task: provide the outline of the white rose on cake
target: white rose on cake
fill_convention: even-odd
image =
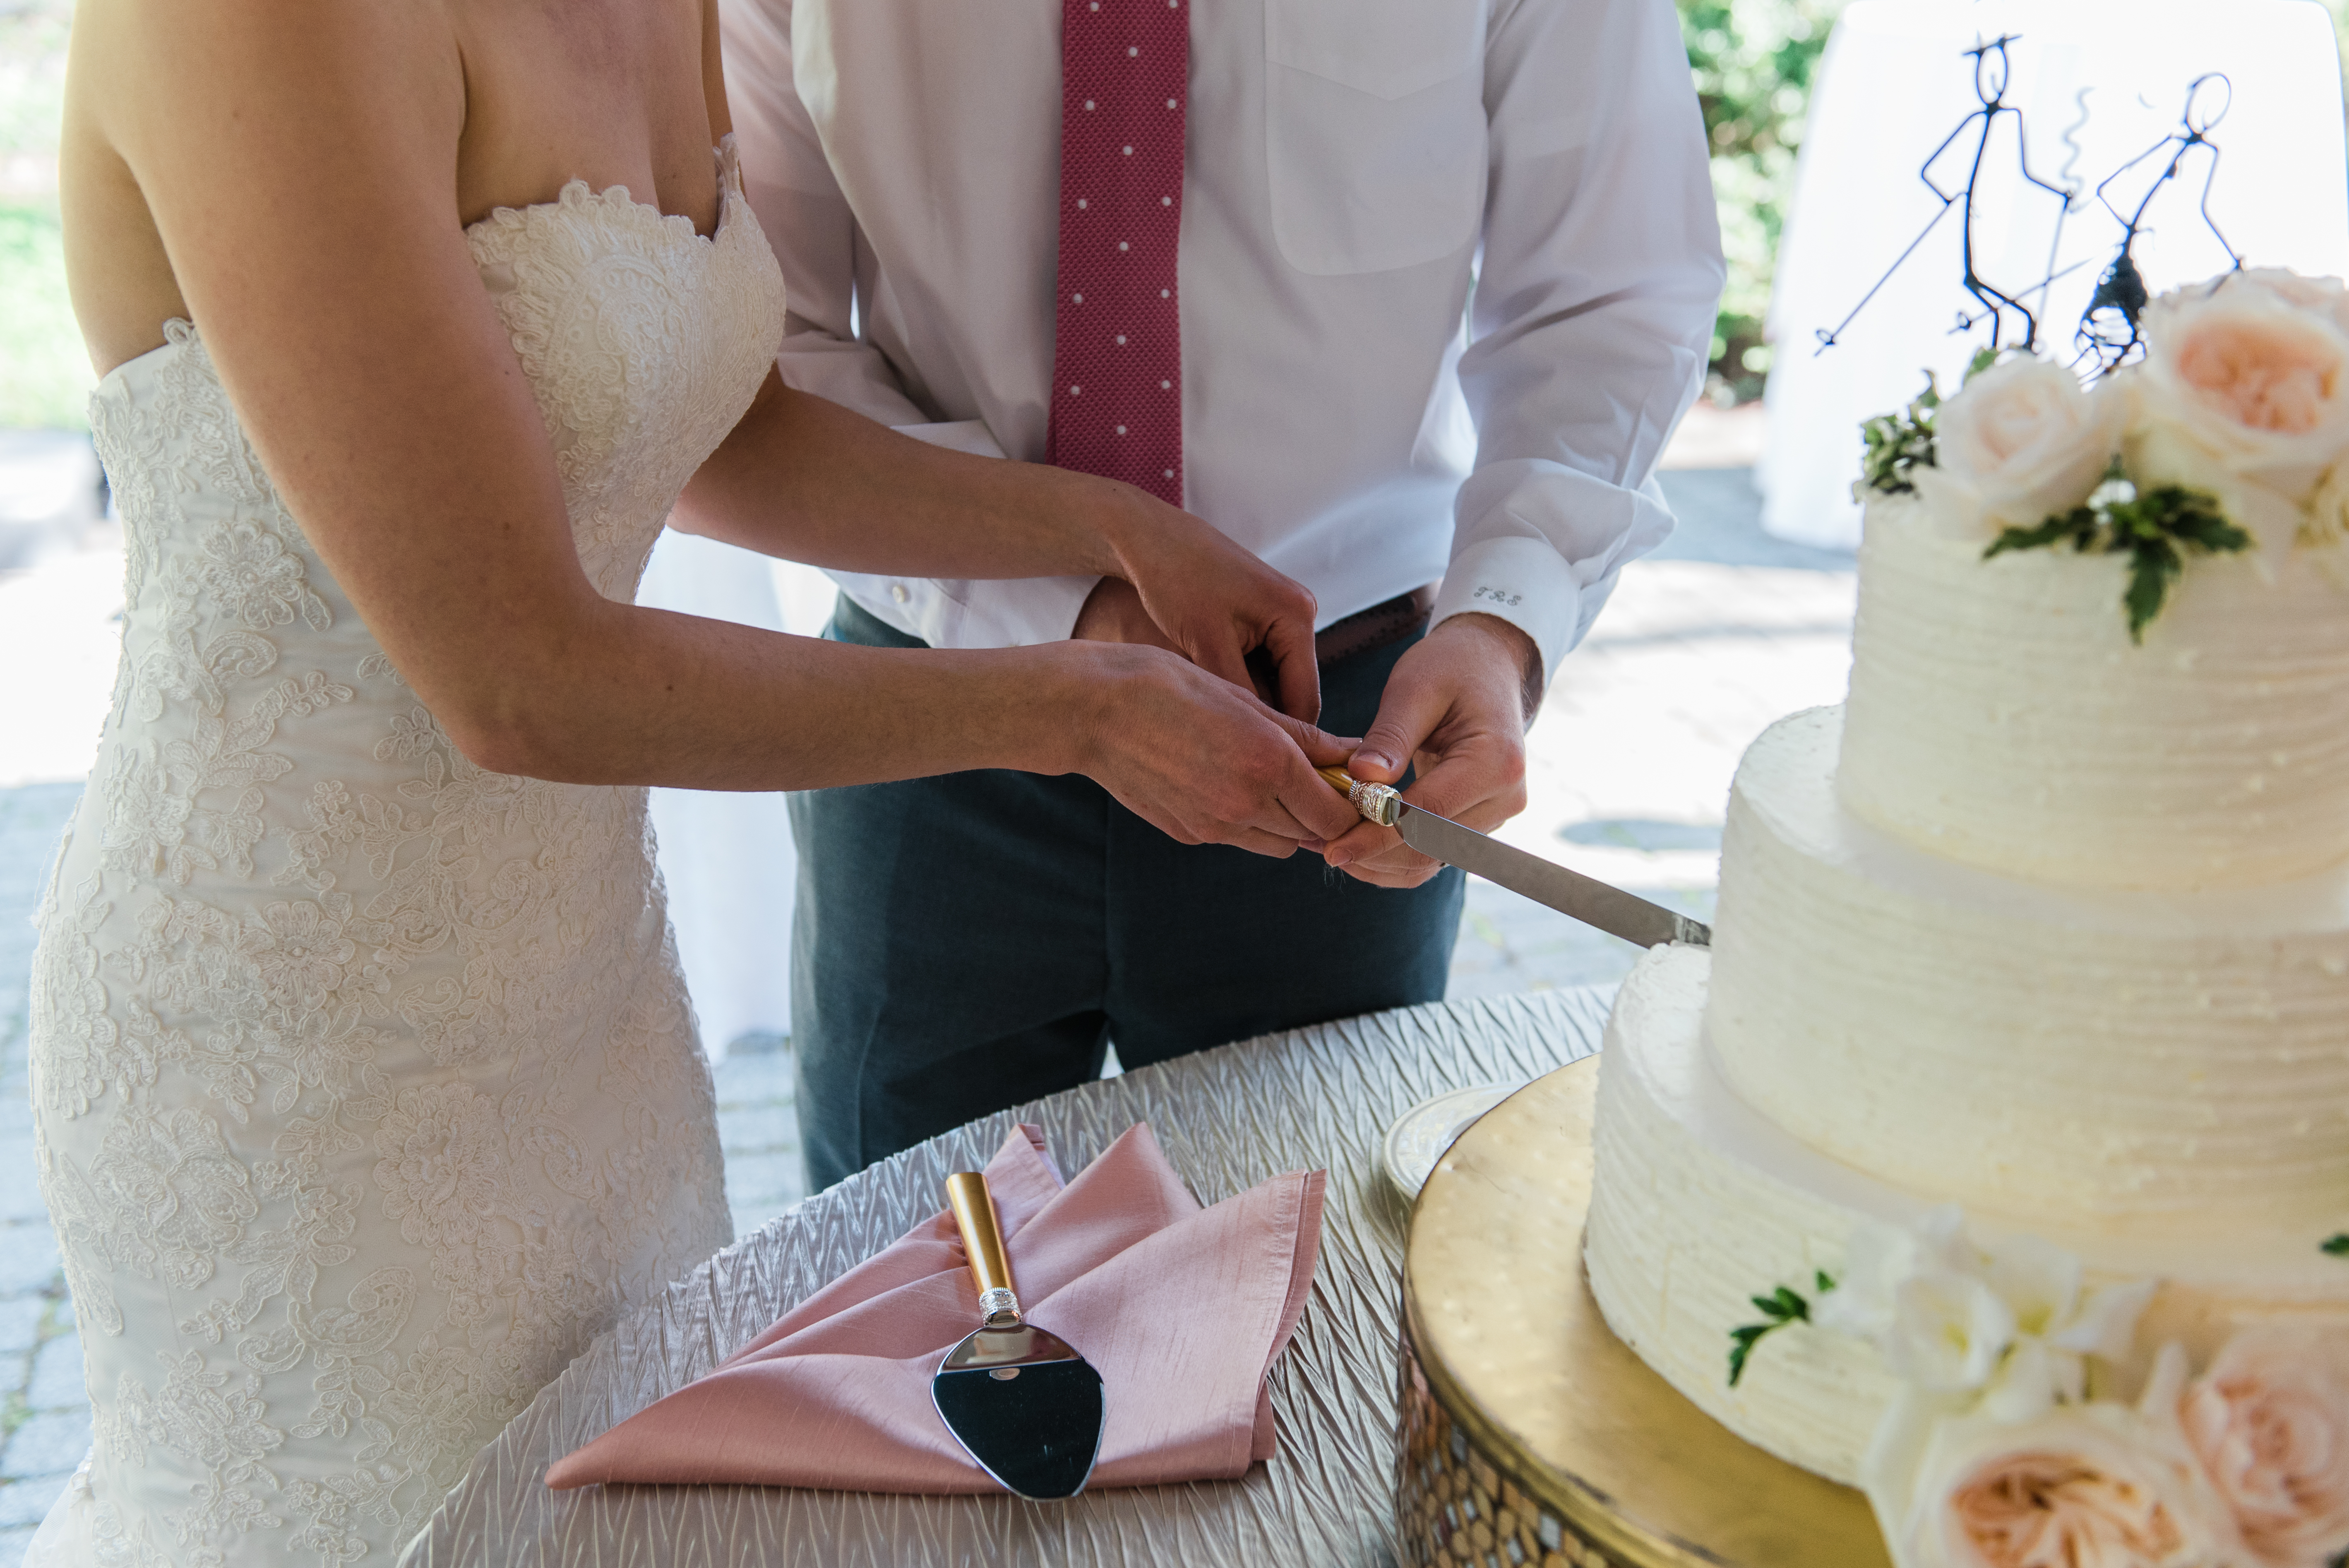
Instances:
[[[2147,359],[2127,374],[2136,389],[2137,410],[2128,441],[2130,472],[2141,486],[2174,483],[2215,494],[2231,521],[2253,532],[2271,559],[2294,542],[2303,521],[2302,508],[2349,445],[2349,334],[2337,319],[2338,304],[2323,280],[2292,279],[2290,294],[2276,283],[2230,275],[2160,297],[2144,314]]]
[[[2298,530],[2298,542],[2311,550],[2315,564],[2341,587],[2349,589],[2349,459],[2336,464],[2318,488],[2308,505],[2305,519]]]
[[[2058,1401],[2085,1398],[2090,1357],[2116,1365],[2129,1355],[2137,1322],[2157,1287],[2148,1280],[2088,1289],[2077,1255],[2033,1236],[2013,1235],[1981,1246],[1968,1238],[1959,1207],[1942,1204],[1906,1226],[1863,1223],[1847,1241],[1843,1275],[1812,1309],[1815,1325],[1875,1343],[1891,1373],[1920,1391],[2011,1420],[2034,1416]]]
[[[1820,1326],[1882,1345],[1897,1325],[1899,1290],[1909,1280],[1925,1273],[1964,1268],[1972,1253],[1963,1235],[1963,1211],[1955,1203],[1933,1207],[1905,1226],[1869,1221],[1859,1223],[1846,1242],[1842,1272],[1834,1290],[1825,1293],[1814,1308],[1813,1321]]]
[[[2032,528],[2082,505],[2097,487],[2118,453],[2129,410],[2126,388],[2107,381],[2088,393],[2063,366],[2019,354],[1973,375],[1934,415],[1935,463],[1909,474],[1942,531],[1965,538],[1987,537],[2006,527]]]

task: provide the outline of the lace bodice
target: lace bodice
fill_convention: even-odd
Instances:
[[[500,210],[467,232],[473,258],[508,327],[549,431],[584,563],[606,597],[631,598],[663,519],[690,475],[733,426],[772,361],[783,330],[780,277],[757,222],[742,199],[730,139],[723,150],[719,229],[712,241],[698,236],[690,221],[635,201],[625,186],[593,194],[582,181],[565,186],[554,204]]]
[[[484,772],[458,752],[403,682],[274,491],[193,326],[171,323],[165,345],[109,374],[92,399],[92,424],[129,542],[123,658],[98,758],[44,906],[31,1006],[36,1151],[86,1346],[98,1449],[41,1539],[76,1532],[72,1560],[157,1563],[388,1562],[478,1447],[602,1327],[727,1239],[710,1090],[670,945],[639,789],[567,786]],[[781,280],[725,148],[717,233],[574,181],[554,202],[492,214],[466,235],[546,420],[581,560],[600,592],[628,600],[677,492],[747,408],[782,335]]]

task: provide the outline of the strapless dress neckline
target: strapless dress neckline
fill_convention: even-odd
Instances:
[[[636,200],[626,183],[616,183],[597,191],[582,177],[564,181],[554,198],[518,206],[501,205],[461,229],[468,240],[492,229],[525,225],[549,215],[593,204],[605,204],[636,220],[649,214],[663,233],[696,245],[714,246],[723,240],[741,201],[738,192],[739,169],[733,137],[730,133],[711,150],[719,164],[719,212],[712,232],[701,234],[688,215],[667,212],[656,203]],[[186,316],[171,316],[165,319],[166,340],[116,365],[98,379],[94,396],[102,394],[109,383],[136,375],[136,366],[174,348],[173,327],[189,336],[199,334],[194,323]]]

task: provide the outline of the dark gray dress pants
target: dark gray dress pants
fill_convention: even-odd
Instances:
[[[789,804],[800,864],[791,973],[798,1109],[811,1191],[903,1149],[988,1113],[1098,1078],[1108,1041],[1129,1068],[1253,1035],[1442,998],[1460,917],[1464,879],[1450,868],[1417,890],[1378,889],[1330,870],[1308,851],[1278,861],[1226,846],[1182,846],[1129,811],[1089,779],[991,770],[793,794]],[[1322,727],[1357,736],[1372,721],[1387,676],[1413,638],[1324,665]],[[843,596],[825,636],[868,646],[922,647]]]

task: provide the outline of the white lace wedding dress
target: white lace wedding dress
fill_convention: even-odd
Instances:
[[[91,1460],[37,1535],[33,1560],[112,1564],[388,1564],[482,1444],[600,1330],[730,1239],[710,1084],[674,957],[640,789],[560,785],[486,772],[465,759],[402,681],[273,490],[193,326],[172,323],[166,345],[113,371],[93,396],[92,424],[127,526],[124,657],[98,758],[42,909],[30,1014],[36,1153],[84,1346],[96,1439]],[[713,239],[615,189],[492,215],[467,233],[552,433],[580,558],[603,593],[627,600],[678,491],[748,407],[782,335],[781,276],[741,193],[730,147],[720,149],[720,219]]]

